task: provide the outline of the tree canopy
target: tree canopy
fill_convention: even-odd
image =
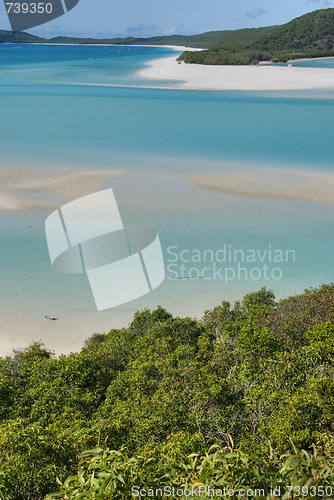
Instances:
[[[39,342],[0,360],[0,498],[11,500],[41,499],[57,489],[57,480],[62,485],[55,498],[78,498],[82,492],[89,498],[131,498],[130,490],[134,484],[157,484],[164,477],[165,484],[177,486],[196,483],[262,486],[270,496],[270,485],[283,484],[289,477],[289,484],[327,485],[333,483],[334,347],[334,285],[324,285],[318,289],[306,290],[303,294],[275,302],[273,292],[264,288],[247,295],[233,305],[225,301],[205,314],[201,320],[175,317],[162,308],[137,312],[129,327],[91,336],[80,352],[56,357]],[[232,463],[240,465],[231,473]]]

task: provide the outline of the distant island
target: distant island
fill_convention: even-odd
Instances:
[[[25,32],[0,31],[0,43],[40,43],[63,44],[102,44],[125,45],[170,45],[204,49],[199,51],[184,51],[177,60],[192,63],[211,65],[242,65],[257,64],[262,61],[283,62],[299,58],[334,57],[334,8],[327,8],[314,11],[294,19],[286,24],[267,27],[217,31],[212,31],[196,35],[185,36],[181,35],[159,36],[147,38],[137,38],[133,37],[104,39],[86,38],[79,38],[60,36],[49,39],[38,37]]]

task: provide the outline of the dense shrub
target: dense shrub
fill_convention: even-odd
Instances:
[[[332,475],[334,395],[334,285],[324,285],[318,289],[307,290],[303,294],[276,302],[273,293],[263,288],[244,297],[243,301],[232,304],[226,302],[205,313],[201,321],[174,317],[161,307],[136,313],[130,327],[91,336],[80,352],[57,358],[40,344],[36,343],[0,360],[0,498],[8,500],[38,500],[57,488],[56,479],[62,484],[58,498],[75,498],[79,491],[85,498],[126,498],[135,480],[142,484],[188,485],[198,482],[219,485],[262,484],[267,488],[283,483],[287,477],[297,485],[327,484]],[[97,452],[86,454],[78,469],[78,458],[85,450],[98,447]],[[103,488],[114,496],[104,496]]]

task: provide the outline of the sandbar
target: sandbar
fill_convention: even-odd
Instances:
[[[278,169],[265,169],[263,172],[251,173],[200,175],[191,176],[186,179],[194,187],[211,192],[237,196],[263,198],[273,198],[285,200],[291,200],[307,202],[329,203],[334,204],[334,174],[329,174],[290,170]]]
[[[313,68],[266,65],[236,66],[222,66],[191,64],[177,61],[175,56],[154,60],[149,62],[147,67],[137,72],[140,77],[152,80],[167,80],[179,81],[179,84],[175,84],[175,88],[201,90],[257,90],[261,91],[272,90],[299,90],[322,89],[334,89],[334,69],[326,68]]]
[[[79,197],[84,196],[101,189],[104,182],[122,174],[122,171],[112,171],[100,170],[67,172],[47,174],[41,171],[35,170],[5,169],[0,169],[0,210],[15,211],[25,210],[48,209],[57,208],[61,203],[70,201]]]

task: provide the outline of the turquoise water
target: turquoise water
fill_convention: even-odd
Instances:
[[[333,172],[334,147],[332,123],[334,100],[330,92],[298,93],[190,91],[167,88],[170,83],[142,80],[137,73],[150,60],[176,53],[168,48],[135,47],[33,46],[0,45],[0,166],[33,167],[48,172],[88,169],[121,169],[126,173],[104,185],[113,187],[124,223],[153,226],[159,233],[163,248],[167,273],[166,281],[150,294],[127,304],[101,313],[96,312],[86,277],[56,273],[50,265],[44,233],[44,221],[51,211],[17,212],[0,212],[1,242],[1,323],[0,352],[7,352],[11,346],[27,345],[32,339],[41,339],[58,352],[80,348],[82,341],[95,331],[105,331],[128,323],[136,310],[161,304],[175,314],[201,316],[204,310],[229,299],[233,301],[264,285],[273,289],[278,298],[334,280],[333,249],[334,205],[221,195],[200,190],[190,185],[185,178],[199,173],[250,172],[262,167],[296,169],[320,172]],[[264,260],[269,270],[267,276],[251,269],[262,268],[263,262],[248,263],[238,274],[238,262],[182,262],[181,252],[221,251],[225,249],[246,251],[293,250],[295,258],[279,264]],[[45,322],[45,314],[60,317],[58,322]],[[163,89],[143,88],[158,83]],[[200,275],[205,267],[204,280]]]
[[[148,61],[164,56],[169,56],[182,53],[166,47],[146,47],[108,46],[84,45],[86,46],[38,45],[7,44],[1,46],[0,55],[2,84],[23,86],[41,84],[49,85],[51,83],[58,84],[78,82],[92,82],[97,83],[129,85],[140,83],[135,73],[146,65]]]
[[[293,61],[289,63],[286,63],[280,64],[285,66],[289,64],[292,64],[292,66],[300,67],[321,68],[334,68],[334,59],[332,56],[331,58],[327,58],[300,60]]]
[[[171,156],[197,159],[251,161],[299,164],[302,169],[312,167],[331,168],[334,150],[332,127],[334,100],[328,99],[279,98],[271,97],[221,94],[214,92],[149,89],[113,88],[44,85],[40,86],[0,87],[1,113],[0,133],[3,143],[1,150],[4,159],[10,161],[13,157],[47,163],[55,161],[60,165],[76,164],[84,166],[91,163],[92,159],[101,165],[107,166],[124,162],[136,169],[136,162],[132,156]]]

